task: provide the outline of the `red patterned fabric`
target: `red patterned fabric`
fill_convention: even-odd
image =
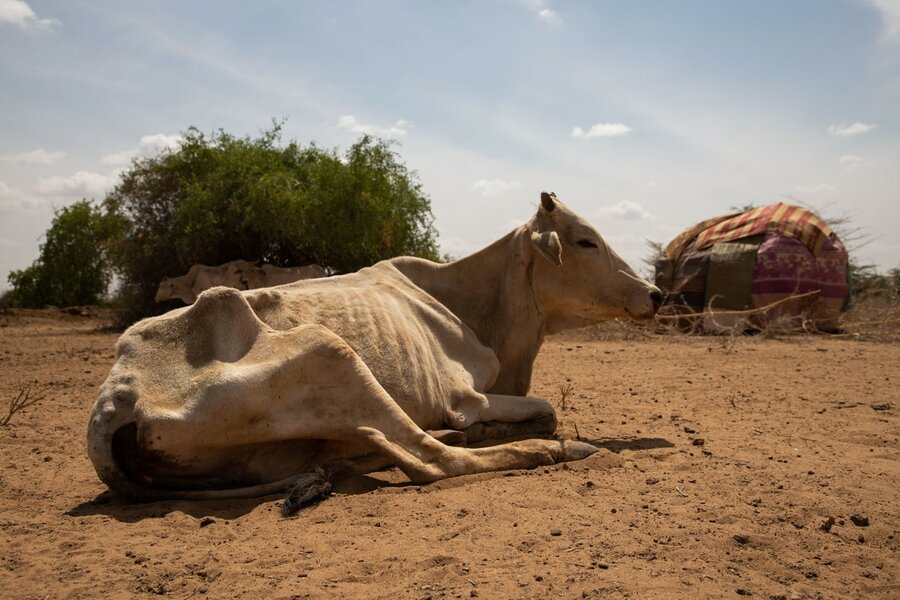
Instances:
[[[804,314],[821,329],[831,329],[836,327],[841,310],[849,294],[847,275],[847,253],[842,243],[834,236],[821,245],[819,255],[815,257],[807,247],[798,240],[780,235],[769,235],[759,248],[754,274],[753,289],[753,304],[756,309],[791,296],[818,290],[820,294],[780,304],[768,317]]]
[[[700,249],[710,246],[714,243],[732,241],[765,233],[779,234],[798,240],[816,256],[820,254],[824,245],[831,237],[833,232],[827,224],[806,208],[780,203],[770,205],[751,210],[721,221],[698,234],[695,248]]]

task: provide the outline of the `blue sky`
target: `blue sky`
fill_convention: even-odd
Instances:
[[[824,216],[848,214],[873,240],[856,251],[859,259],[886,269],[900,266],[900,0],[718,0],[673,2],[528,0],[230,2],[0,0],[0,275],[32,263],[54,209],[86,196],[100,199],[132,158],[173,145],[188,126],[250,135],[285,117],[285,138],[344,150],[365,132],[395,139],[404,162],[417,172],[432,202],[443,250],[459,256],[482,247],[531,215],[541,190],[553,191],[596,225],[607,241],[635,266],[647,252],[645,238],[665,242],[691,223],[741,204],[796,200],[821,208]]]

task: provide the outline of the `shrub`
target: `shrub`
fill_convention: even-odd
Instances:
[[[12,306],[33,308],[95,304],[106,294],[110,281],[111,272],[104,242],[113,235],[120,223],[117,218],[106,214],[87,200],[83,199],[67,207],[57,210],[50,227],[45,234],[45,242],[41,245],[39,258],[29,267],[11,272],[7,278],[12,286],[8,300]]]
[[[108,215],[125,223],[109,247],[122,283],[121,294],[126,322],[164,310],[152,302],[156,288],[163,277],[183,274],[194,264],[218,265],[236,259],[263,261],[283,267],[316,263],[334,272],[349,272],[393,256],[407,254],[438,259],[436,235],[429,199],[425,196],[415,174],[407,170],[389,144],[365,135],[343,155],[311,145],[304,147],[293,141],[281,146],[280,124],[254,138],[232,136],[220,130],[208,136],[191,127],[179,149],[134,162],[117,187],[103,201]]]

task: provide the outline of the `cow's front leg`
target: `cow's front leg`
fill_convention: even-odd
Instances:
[[[464,431],[469,444],[475,443],[485,440],[500,440],[525,436],[540,436],[553,434],[557,426],[557,418],[554,408],[545,400],[533,397],[524,397],[493,394],[480,394],[474,393],[458,403],[448,420],[452,426]]]

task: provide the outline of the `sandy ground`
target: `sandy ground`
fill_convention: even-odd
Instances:
[[[116,334],[101,331],[98,319],[49,312],[19,312],[0,314],[0,413],[29,380],[46,399],[16,414],[0,432],[0,594],[5,598],[126,598],[163,595],[178,598],[398,597],[403,598],[729,598],[900,598],[900,345],[868,343],[816,336],[775,340],[653,336],[627,341],[593,341],[584,335],[549,340],[538,358],[533,392],[560,406],[561,434],[593,440],[602,450],[585,461],[542,469],[462,477],[424,486],[409,485],[396,470],[360,478],[342,486],[335,496],[289,520],[279,517],[279,497],[250,501],[122,504],[105,493],[87,458],[83,441],[87,414],[112,362]]]

